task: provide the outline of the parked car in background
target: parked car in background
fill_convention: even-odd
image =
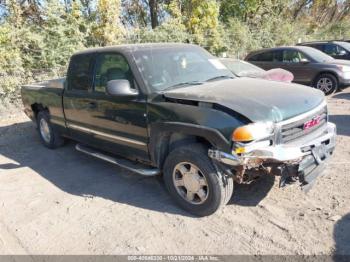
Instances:
[[[250,62],[266,70],[269,70],[275,68],[282,68],[291,72],[294,76],[294,82],[312,86],[322,91],[327,95],[334,92],[341,87],[350,85],[350,61],[344,60],[337,60],[318,50],[307,46],[292,46],[288,47],[279,47],[255,51],[248,54],[245,60]]]
[[[173,199],[183,208],[198,216],[210,215],[229,202],[234,189],[234,181],[243,184],[251,183],[260,176],[271,175],[279,176],[281,186],[297,180],[303,188],[311,186],[318,175],[324,170],[326,161],[333,153],[335,146],[336,126],[328,121],[326,100],[322,92],[299,85],[256,79],[235,77],[220,61],[205,50],[195,45],[169,44],[150,44],[128,45],[91,49],[74,54],[71,58],[67,73],[67,77],[23,86],[21,90],[25,113],[37,123],[39,135],[43,144],[52,149],[63,145],[65,138],[77,140],[77,150],[130,170],[144,176],[162,175],[166,186]]]
[[[220,61],[233,73],[238,77],[242,77],[259,78],[269,80],[285,82],[292,82],[294,77],[292,73],[286,70],[280,68],[276,69],[269,70],[267,71],[250,63],[238,59],[228,58],[221,58]]]
[[[349,43],[345,41],[317,41],[313,42],[298,43],[297,45],[313,47],[331,56],[336,59],[341,59],[350,60],[350,43]]]

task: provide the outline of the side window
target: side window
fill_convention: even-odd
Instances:
[[[258,61],[258,56],[260,55],[254,55],[250,57],[246,60],[251,61]]]
[[[271,62],[273,59],[273,52],[267,52],[259,54],[258,59],[257,61],[266,62]]]
[[[113,80],[124,79],[129,80],[131,87],[134,88],[134,82],[132,74],[130,68],[126,59],[122,55],[118,54],[101,54],[98,58],[96,66],[95,87],[95,92],[105,93],[108,81]]]
[[[264,52],[266,53],[262,53],[254,55],[247,60],[250,61],[254,61],[261,62],[272,61],[272,60],[273,57],[272,52]]]
[[[68,89],[73,90],[79,90],[88,91],[92,84],[92,75],[91,71],[93,63],[94,54],[82,54],[80,55],[76,55],[72,57],[70,62],[68,76],[67,75],[68,85]]]
[[[324,46],[324,50],[323,51],[327,54],[331,56],[341,55],[344,54],[344,50],[346,54],[346,50],[339,46],[335,44],[328,44]]]
[[[282,62],[283,60],[283,52],[279,50],[280,51],[274,51],[273,54],[273,62]]]
[[[284,50],[283,53],[283,62],[286,63],[297,63],[301,62],[302,59],[306,59],[306,58],[301,52],[294,50]]]
[[[280,51],[271,51],[273,52],[268,52],[262,53],[255,55],[248,59],[248,61],[268,62],[281,62],[282,60],[282,52]]]
[[[338,46],[338,55],[343,56],[343,55],[347,55],[348,53],[348,51],[343,48],[344,47]]]

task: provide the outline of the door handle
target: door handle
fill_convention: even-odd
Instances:
[[[96,102],[89,102],[88,105],[89,108],[92,109],[96,108],[97,106]]]

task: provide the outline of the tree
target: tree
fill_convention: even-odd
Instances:
[[[21,34],[23,22],[22,15],[22,11],[19,4],[15,1],[10,0],[6,6],[8,13],[6,19],[1,23],[0,30],[0,98],[5,98],[12,97],[25,77],[25,71],[23,68],[23,61],[21,55],[21,51],[19,43],[21,39]]]
[[[264,47],[293,44],[300,38],[304,40],[314,40],[350,38],[350,0],[201,0],[0,0],[0,94],[18,94],[19,84],[60,75],[64,72],[70,57],[75,51],[89,47],[125,43],[152,42],[187,42],[199,44],[214,54],[219,54],[224,51],[233,56],[243,57],[248,51]]]
[[[98,0],[97,8],[96,21],[92,32],[95,44],[103,46],[122,43],[125,36],[125,30],[120,20],[120,9],[121,5],[120,0]]]
[[[221,43],[219,28],[219,7],[218,3],[214,0],[203,1],[199,0],[173,0],[168,3],[166,10],[172,17],[178,21],[178,23],[184,26],[186,30],[191,36],[189,40],[201,45],[205,47],[212,52],[217,53],[222,48]]]
[[[300,19],[304,19],[309,21],[313,24],[318,26],[322,25],[326,25],[330,23],[341,22],[345,20],[349,19],[350,11],[350,0],[344,0],[340,1],[338,0],[297,0],[294,4],[291,9],[293,13],[294,20]]]
[[[67,8],[60,4],[54,0],[50,0],[45,9],[45,18],[43,26],[40,28],[33,29],[33,33],[36,30],[41,30],[35,33],[43,38],[39,48],[41,50],[40,61],[36,61],[35,65],[40,68],[56,68],[65,67],[69,60],[70,55],[77,50],[82,49],[86,46],[84,42],[85,39],[86,25],[81,12],[81,6],[79,2],[74,2]]]
[[[227,23],[230,18],[236,18],[244,22],[245,22],[255,14],[262,5],[264,1],[262,0],[223,0],[221,1],[220,10],[220,19],[225,22]]]
[[[159,25],[158,16],[158,5],[157,0],[149,0],[148,3],[150,11],[151,26],[153,29],[157,27]]]
[[[148,22],[147,11],[143,4],[143,2],[138,0],[123,0],[121,4],[122,5],[123,13],[123,21],[128,27],[139,28],[146,27]]]
[[[146,27],[150,26],[153,29],[160,25],[161,20],[164,15],[164,5],[170,0],[122,0],[123,13],[124,21],[128,24],[135,27]]]

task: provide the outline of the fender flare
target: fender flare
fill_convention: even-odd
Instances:
[[[224,137],[222,133],[215,129],[203,126],[194,124],[177,122],[160,122],[151,124],[150,131],[150,136],[149,149],[151,160],[156,166],[161,167],[165,159],[165,155],[167,152],[169,144],[169,140],[172,134],[176,133],[204,138],[214,147],[225,152],[229,152],[231,147],[231,143]]]

